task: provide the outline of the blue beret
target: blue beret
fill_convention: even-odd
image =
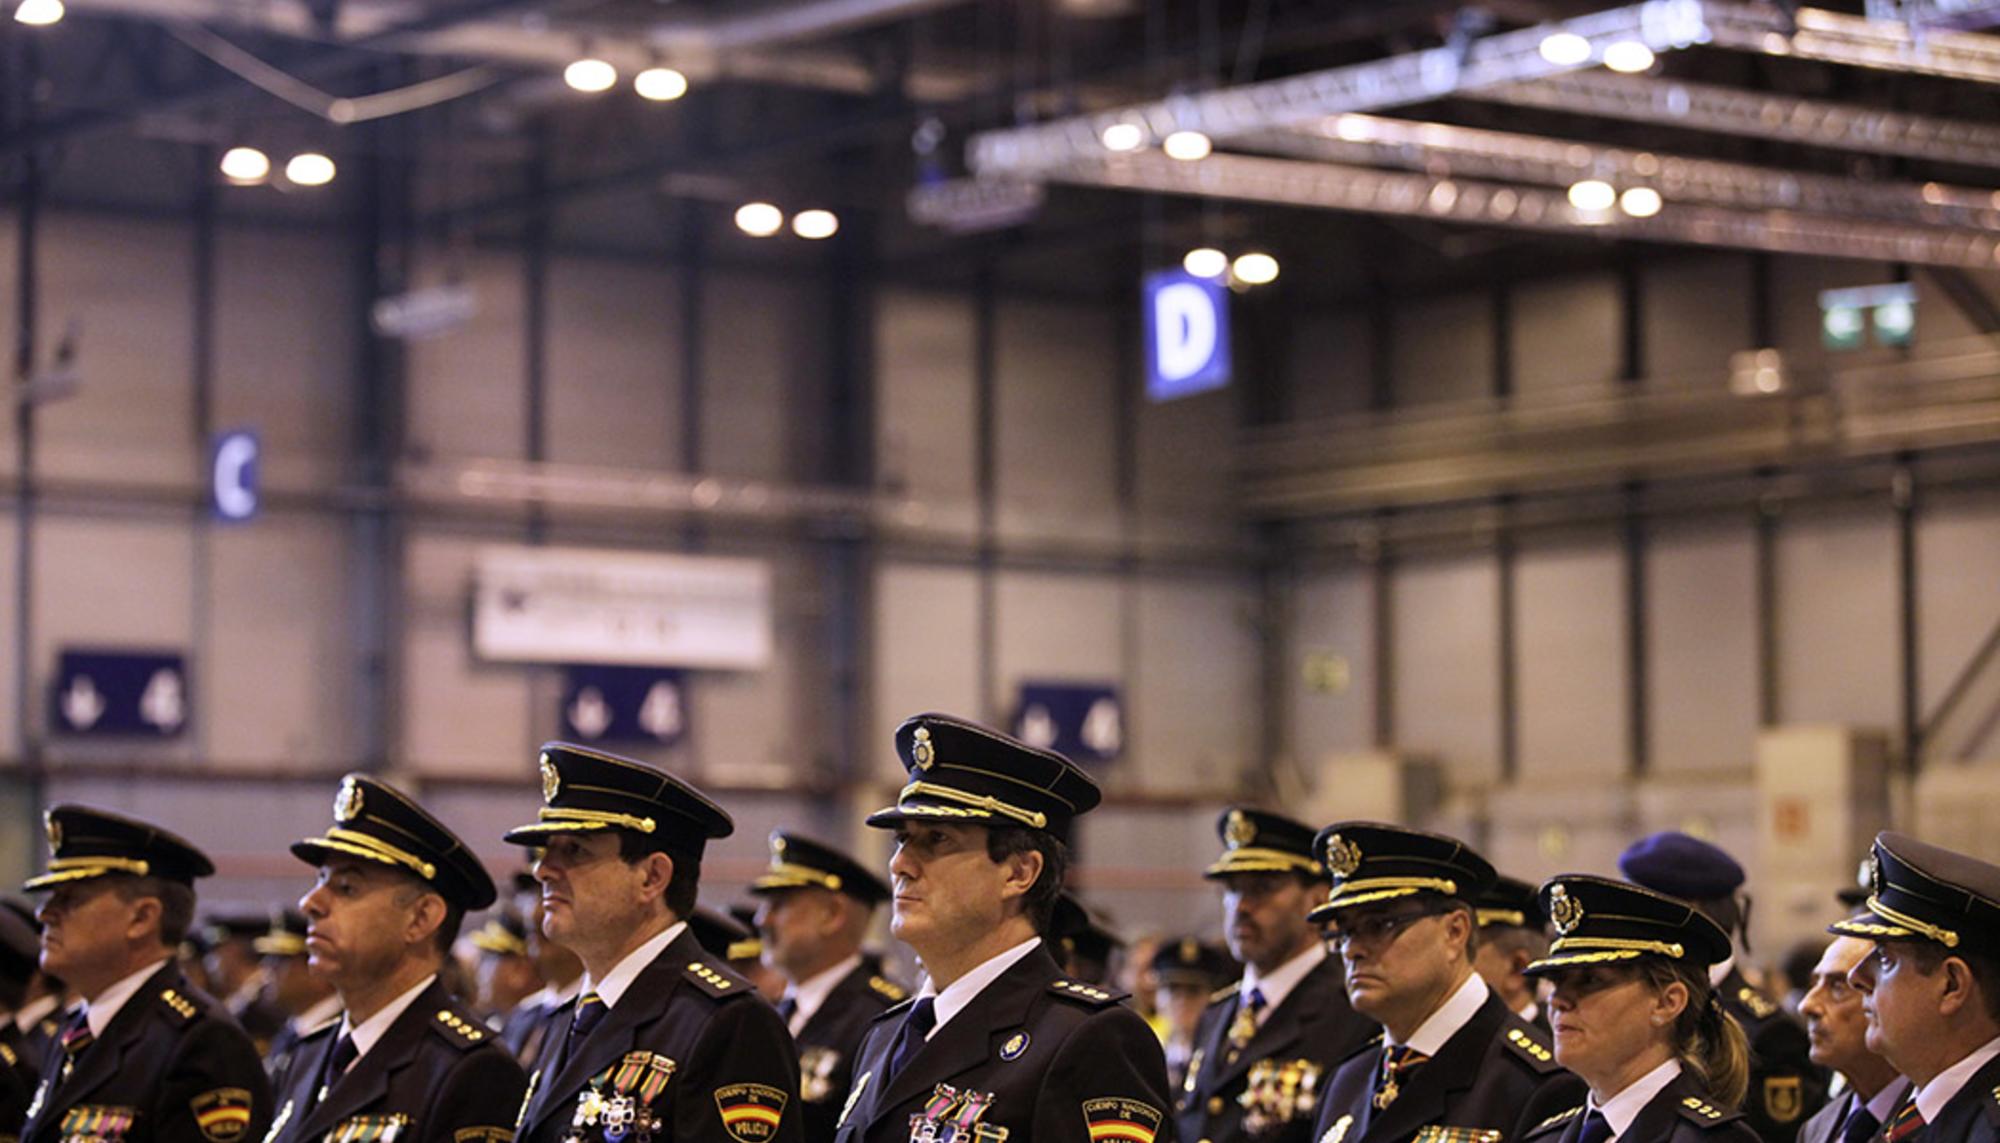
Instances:
[[[1676,831],[1664,831],[1636,841],[1619,856],[1619,870],[1630,881],[1655,891],[1690,900],[1702,900],[1726,897],[1739,888],[1747,878],[1742,866],[1726,852],[1713,844]]]

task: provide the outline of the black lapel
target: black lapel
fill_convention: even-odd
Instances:
[[[1481,1060],[1508,1014],[1505,1005],[1492,993],[1464,1026],[1448,1039],[1439,1052],[1400,1085],[1398,1098],[1385,1110],[1371,1112],[1358,1143],[1374,1143],[1379,1140],[1401,1138],[1443,1117],[1452,1094],[1471,1088],[1479,1073]],[[1372,1099],[1373,1076],[1368,1091]]]
[[[1242,1001],[1239,989],[1219,1004],[1214,1018],[1208,1020],[1205,1033],[1197,1037],[1195,1051],[1199,1053],[1198,1068],[1194,1075],[1196,1086],[1189,1091],[1198,1099],[1204,1099],[1213,1091],[1220,1087],[1227,1051],[1227,1031],[1229,1024],[1233,1021]]]
[[[1235,1061],[1218,1069],[1210,1086],[1219,1088],[1243,1075],[1258,1061],[1278,1057],[1303,1038],[1304,1028],[1319,1016],[1326,1000],[1322,988],[1329,985],[1324,974],[1333,972],[1332,987],[1343,987],[1340,978],[1344,972],[1336,955],[1329,954],[1305,975],[1271,1012]],[[1227,1029],[1224,1025],[1218,1047],[1222,1053],[1218,1060],[1227,1058],[1226,1037]],[[1234,1019],[1237,1007],[1232,1006],[1229,1018]],[[1340,1061],[1328,1061],[1329,1066],[1337,1066]],[[1239,991],[1237,1006],[1243,1002]]]
[[[820,1005],[802,1026],[796,1039],[802,1044],[817,1042],[814,1037],[824,1037],[839,1023],[847,1018],[848,1005],[840,1002],[854,993],[871,993],[866,983],[871,974],[868,964],[864,960],[835,984]]]
[[[1707,1096],[1695,1079],[1684,1069],[1664,1088],[1643,1106],[1623,1136],[1634,1140],[1649,1139],[1666,1139],[1672,1136],[1679,1117],[1682,1100],[1691,1096],[1706,1101]]]
[[[186,986],[177,967],[170,958],[159,967],[119,1009],[104,1031],[81,1055],[68,1080],[60,1083],[49,1103],[37,1117],[37,1124],[57,1123],[64,1111],[86,1100],[108,1081],[117,1077],[124,1052],[143,1035],[163,990],[171,988],[181,992]],[[58,1045],[49,1055],[55,1074],[60,1076],[62,1051]]]
[[[529,1136],[554,1109],[570,1106],[591,1077],[606,1068],[630,1050],[638,1029],[663,1015],[671,1002],[673,991],[681,984],[686,965],[706,956],[689,929],[685,929],[635,978],[620,999],[571,1055],[556,1043],[548,1044],[543,1053],[551,1062],[542,1069],[542,1081],[521,1133]],[[567,1038],[568,1020],[551,1024],[547,1036]]]
[[[1948,1100],[1935,1122],[1926,1127],[1920,1138],[1927,1140],[1963,1140],[1973,1138],[1973,1128],[1994,1105],[1996,1091],[2000,1091],[2000,1057],[1996,1057],[1981,1068]]]
[[[314,1138],[325,1134],[337,1123],[369,1108],[387,1094],[391,1076],[413,1060],[437,1012],[450,1006],[451,999],[441,980],[435,980],[394,1020],[381,1038],[341,1077],[331,1084],[327,1095],[299,1125],[298,1138]],[[338,1033],[328,1037],[326,1051],[313,1054],[316,1067],[309,1082],[316,1084],[337,1039]]]
[[[1040,1006],[1035,1002],[1062,974],[1044,945],[1039,945],[985,987],[911,1058],[910,1062],[879,1094],[863,1132],[873,1127],[875,1121],[915,1095],[993,1057],[994,1044],[1031,1019]],[[900,1022],[889,1038],[892,1051],[895,1032],[900,1031]]]

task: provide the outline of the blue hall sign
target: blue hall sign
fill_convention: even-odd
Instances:
[[[1230,380],[1231,356],[1227,289],[1220,281],[1197,277],[1179,269],[1153,273],[1144,279],[1143,292],[1148,397],[1157,402],[1225,387]]]
[[[620,742],[672,745],[684,739],[689,724],[683,673],[674,669],[603,665],[572,665],[565,668],[561,716],[562,731],[572,741],[587,744]]]
[[[1113,761],[1122,751],[1124,736],[1122,705],[1116,686],[1024,681],[1021,685],[1014,723],[1015,736],[1029,745],[1056,751],[1080,763]]]
[[[177,737],[188,725],[192,708],[184,659],[179,653],[65,649],[59,653],[58,671],[52,685],[50,725],[57,734],[142,736],[164,738]]]

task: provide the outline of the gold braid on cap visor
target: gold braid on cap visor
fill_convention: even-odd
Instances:
[[[1481,927],[1497,924],[1526,928],[1527,922],[1526,914],[1521,910],[1498,909],[1479,909],[1475,911],[1475,922]]]
[[[341,828],[332,828],[319,842],[339,851],[384,863],[404,866],[416,872],[427,882],[436,878],[436,866],[412,854],[389,844],[371,835]]]
[[[800,886],[818,886],[839,892],[843,883],[840,876],[797,864],[774,861],[768,868],[767,872],[758,878],[759,882],[775,885],[780,882]]]
[[[1595,951],[1621,953],[1633,955],[1654,954],[1677,960],[1686,956],[1683,944],[1658,941],[1584,937],[1586,938],[1558,938],[1550,948],[1551,957],[1573,951],[1591,952]]]
[[[1396,891],[1403,893],[1427,890],[1434,891],[1447,896],[1456,896],[1458,887],[1454,880],[1442,878],[1403,877],[1375,878],[1343,881],[1333,889],[1328,903],[1339,903],[1342,898],[1375,893],[1379,891]],[[1390,892],[1391,897],[1399,893]]]
[[[657,824],[653,818],[613,812],[571,808],[546,807],[539,811],[538,818],[544,822],[583,825],[598,828],[625,828],[649,834],[656,830]]]
[[[1265,847],[1245,847],[1226,850],[1209,868],[1209,872],[1217,873],[1234,872],[1272,872],[1296,870],[1311,873],[1321,873],[1321,868],[1312,858],[1286,851]]]
[[[951,787],[915,780],[902,788],[898,798],[898,809],[934,809],[939,807],[909,807],[903,803],[912,796],[930,797],[999,814],[1021,822],[1035,829],[1046,829],[1048,820],[1045,814],[1015,807],[988,795],[976,795]]]
[[[1894,923],[1938,942],[1949,948],[1956,948],[1960,941],[1959,934],[1892,909],[1884,905],[1879,895],[1871,895],[1865,904],[1868,910]]]
[[[51,860],[46,875],[37,880],[75,880],[111,872],[122,872],[142,877],[150,875],[151,865],[145,860],[106,856],[86,856]]]

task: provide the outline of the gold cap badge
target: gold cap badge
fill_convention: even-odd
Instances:
[[[928,728],[920,726],[913,731],[912,759],[920,770],[928,770],[934,761],[934,748],[930,740],[931,736]]]
[[[62,842],[62,828],[59,822],[51,815],[45,813],[45,827],[48,840],[52,853],[60,850]]]
[[[1871,894],[1879,896],[1882,890],[1882,876],[1879,859],[1872,848],[1863,865],[1863,881]]]
[[[353,821],[360,814],[363,804],[363,792],[360,786],[351,776],[344,779],[337,793],[334,805],[334,814],[336,821],[344,823]]]
[[[1565,886],[1559,884],[1550,889],[1549,910],[1551,919],[1559,934],[1567,936],[1577,927],[1584,915],[1584,908],[1581,902],[1569,896]]]
[[[1255,841],[1257,833],[1255,825],[1241,810],[1231,810],[1226,819],[1223,833],[1226,846],[1231,849],[1239,849]]]
[[[560,778],[557,770],[547,753],[541,753],[539,760],[539,767],[545,803],[553,803],[560,789]]]
[[[1359,869],[1362,859],[1362,854],[1358,845],[1345,839],[1339,833],[1328,837],[1325,847],[1325,860],[1330,873],[1335,878],[1347,878]]]

